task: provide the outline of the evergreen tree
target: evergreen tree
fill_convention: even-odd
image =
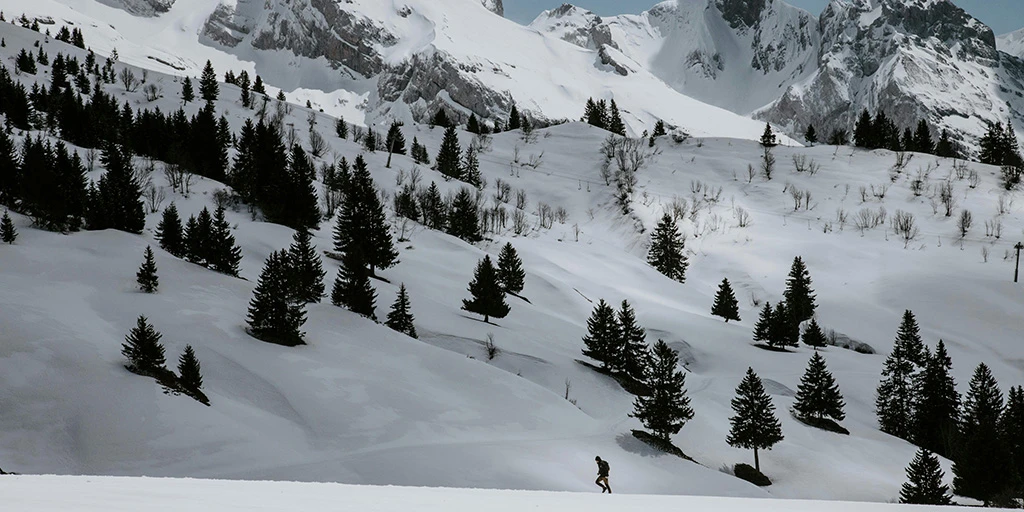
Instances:
[[[191,345],[186,345],[183,353],[179,358],[178,371],[179,375],[178,382],[180,386],[185,393],[198,399],[206,396],[202,392],[203,381],[201,373],[201,365]]]
[[[335,124],[336,135],[343,140],[348,138],[348,125],[345,120],[343,116],[339,116]]]
[[[806,143],[807,142],[812,146],[818,142],[818,137],[815,129],[813,125],[809,123],[804,135]]]
[[[266,95],[266,91],[264,83],[260,75],[257,74],[254,81],[252,88],[252,92],[264,95]]]
[[[466,131],[476,134],[481,134],[482,132],[480,124],[477,118],[474,113],[471,113],[470,117],[467,123]]]
[[[403,124],[396,120],[391,123],[385,139],[385,146],[389,153],[404,155],[406,154],[406,141],[402,132],[401,128]]]
[[[736,390],[737,396],[730,401],[736,416],[730,417],[731,429],[727,437],[727,443],[735,448],[754,449],[755,469],[760,472],[758,449],[768,449],[784,439],[781,429],[781,424],[775,415],[775,408],[770,397],[764,389],[762,381],[754,372],[752,368],[748,368],[745,377]]]
[[[799,345],[799,323],[793,317],[792,313],[785,302],[779,302],[774,311],[769,326],[768,345],[776,348],[795,347]]]
[[[261,273],[250,304],[247,317],[248,331],[252,336],[266,342],[287,346],[295,346],[304,344],[301,327],[305,322],[306,318],[303,304],[295,300],[289,286],[289,260],[287,252],[282,250],[273,253],[269,256]]]
[[[488,323],[490,317],[503,318],[509,313],[510,309],[505,300],[505,294],[499,283],[497,270],[493,265],[489,255],[485,255],[484,259],[479,262],[474,272],[474,279],[470,282],[468,290],[472,294],[472,299],[464,299],[462,309],[471,312],[484,316],[484,322]]]
[[[375,310],[376,293],[370,282],[368,270],[360,252],[356,251],[349,251],[344,254],[341,263],[332,291],[331,298],[333,304],[376,321]]]
[[[836,421],[841,421],[845,418],[843,397],[832,375],[827,369],[825,360],[819,352],[814,352],[806,371],[799,384],[794,408],[801,417],[819,419],[830,418]]]
[[[919,121],[913,140],[913,150],[922,153],[935,153],[935,147],[927,121],[923,119]]]
[[[797,256],[794,260],[787,281],[787,285],[784,295],[787,308],[796,323],[800,323],[811,318],[816,308],[815,299],[811,285],[811,279],[808,271],[801,257]]]
[[[483,187],[483,179],[480,173],[478,151],[475,145],[470,145],[465,152],[461,171],[462,175],[461,179],[467,183],[479,189]]]
[[[394,330],[405,334],[413,338],[418,338],[414,323],[414,318],[410,310],[411,308],[410,301],[404,283],[402,283],[395,301],[391,307],[391,309],[386,318],[385,325]]]
[[[426,148],[418,142],[418,138],[414,137],[410,152],[414,162],[423,165],[430,165],[430,158]]]
[[[247,71],[243,70],[239,75],[236,84],[241,88],[240,97],[240,101],[243,107],[250,108],[252,99],[251,92],[251,83]]]
[[[7,211],[5,211],[0,221],[0,239],[3,243],[12,244],[16,241],[18,234],[16,229]]]
[[[150,246],[147,246],[144,255],[144,261],[137,273],[137,282],[142,292],[149,293],[155,293],[158,288],[158,284],[157,267],[155,262],[155,258]]]
[[[650,389],[650,394],[646,396],[637,396],[634,402],[634,410],[630,416],[639,419],[645,428],[649,430],[658,438],[666,442],[670,442],[670,436],[679,432],[686,422],[692,419],[694,415],[685,387],[685,375],[677,369],[678,363],[678,354],[661,339],[654,345],[651,369],[647,384]]]
[[[759,319],[755,325],[753,336],[754,341],[768,342],[771,338],[771,332],[774,315],[774,311],[770,302],[766,301],[765,304],[760,313]]]
[[[655,124],[654,128],[650,136],[653,138],[664,136],[667,134],[666,126],[663,120],[658,119]]]
[[[827,345],[827,339],[821,328],[813,316],[810,322],[802,335],[802,339],[803,343],[814,348],[816,350]]]
[[[917,366],[922,366],[925,364],[927,357],[925,346],[920,336],[920,330],[915,317],[910,310],[906,310],[903,317],[894,343],[904,345],[907,354],[912,363]]]
[[[378,137],[376,133],[372,128],[368,128],[363,138],[363,143],[364,149],[370,152],[375,152],[378,148]]]
[[[135,327],[131,329],[122,346],[121,352],[127,359],[126,369],[136,374],[158,378],[163,376],[166,371],[165,364],[165,350],[160,342],[161,336],[147,320],[145,316],[139,316]]]
[[[778,143],[777,138],[772,129],[770,123],[766,123],[765,129],[762,135],[760,140],[760,144],[764,147],[775,147]]]
[[[296,143],[292,146],[287,175],[287,187],[284,191],[284,203],[283,214],[278,216],[279,220],[284,224],[297,230],[317,229],[321,218],[317,191],[314,182],[316,175],[315,165],[300,145]]]
[[[0,204],[13,206],[20,193],[22,179],[20,162],[18,162],[15,146],[6,130],[0,129]],[[11,108],[8,106],[7,120],[11,122]],[[0,78],[5,77],[3,69],[0,73]]]
[[[204,101],[209,102],[216,101],[219,94],[219,86],[215,72],[211,62],[208,60],[205,65],[200,78],[200,84],[199,88],[201,97]]]
[[[444,229],[447,223],[448,212],[447,207],[441,195],[436,183],[432,182],[430,186],[419,196],[419,202],[423,217],[423,222],[428,228],[435,229]]]
[[[321,259],[312,243],[312,238],[309,232],[300,229],[293,236],[293,242],[288,250],[290,266],[290,285],[294,292],[295,300],[304,303],[318,303],[323,296],[325,287],[324,280],[326,273],[323,268]]]
[[[511,131],[522,128],[522,118],[520,114],[516,104],[513,102],[510,108],[509,116],[509,120],[506,124],[506,131]]]
[[[161,220],[157,227],[155,235],[156,240],[160,243],[160,247],[176,257],[183,258],[185,254],[184,241],[181,221],[174,202],[164,209]]]
[[[355,252],[361,262],[369,268],[369,276],[373,276],[377,269],[387,269],[397,264],[398,254],[393,245],[393,241],[381,201],[364,160],[360,154],[355,160],[349,185],[334,231],[334,247],[336,251],[343,253]]]
[[[464,187],[457,193],[452,201],[448,215],[448,226],[447,233],[471,243],[482,241],[477,203],[470,189]]]
[[[502,289],[505,293],[514,295],[519,293],[524,289],[525,273],[522,267],[522,262],[511,242],[505,244],[499,254],[498,261],[498,281]]]
[[[214,271],[237,277],[239,269],[239,265],[242,258],[241,249],[236,244],[225,216],[225,209],[223,205],[217,208],[211,225],[209,255],[206,259],[207,266]]]
[[[615,350],[620,345],[621,335],[620,326],[617,320],[615,310],[601,298],[587,321],[588,333],[583,339],[584,344],[583,355],[595,360],[601,363],[602,368],[611,368],[619,357]]]
[[[194,263],[206,266],[210,265],[213,258],[212,254],[213,242],[213,220],[207,208],[205,206],[197,217],[191,217],[187,222],[184,230],[185,250],[185,258]]]
[[[1023,496],[1024,490],[1024,438],[1021,434],[1024,430],[1024,386],[1010,387],[1006,406],[1000,419],[1000,432],[1009,460],[1013,495],[1019,498]]]
[[[635,381],[644,382],[648,380],[648,371],[651,365],[649,349],[646,340],[646,332],[637,322],[635,312],[627,301],[623,300],[617,315],[617,321],[619,328],[619,341],[614,347],[613,351],[617,356],[613,363],[613,369],[621,372]]]
[[[953,485],[956,494],[983,501],[987,506],[1005,490],[1010,482],[1007,452],[1000,435],[999,420],[1003,410],[1003,397],[996,381],[988,367],[982,362],[977,368],[970,382],[964,405],[961,427],[962,440],[952,468],[954,475]]]
[[[990,123],[986,132],[979,141],[980,149],[979,158],[983,164],[998,165],[1003,165],[1005,159],[1004,148],[1002,147],[1003,135],[1003,128],[1000,122]]]
[[[135,176],[131,155],[126,147],[108,144],[103,151],[100,159],[107,171],[100,179],[98,186],[90,193],[89,230],[116,229],[132,233],[141,234],[145,224],[144,204],[141,198],[141,188]]]
[[[900,495],[900,503],[907,504],[930,505],[952,505],[948,486],[943,484],[944,475],[937,457],[926,448],[921,448],[906,470],[908,481],[903,484]]]
[[[626,128],[622,119],[618,108],[614,99],[610,100],[609,113],[609,118],[607,128],[611,132],[622,136],[626,136]]]
[[[867,109],[864,109],[855,125],[854,132],[854,143],[856,147],[871,149],[877,147],[875,142],[877,138],[874,133],[875,130],[871,116]]]
[[[431,127],[438,126],[445,128],[452,127],[452,124],[445,110],[442,108],[437,111],[432,119],[431,123]]]
[[[938,156],[948,158],[961,158],[961,156],[957,144],[952,140],[948,130],[944,129],[941,134],[935,148],[935,154]]]
[[[437,170],[450,179],[462,179],[462,171],[461,166],[462,154],[458,139],[457,132],[454,127],[448,127],[445,131],[439,151],[436,160],[436,166]]]
[[[916,366],[914,361],[917,356],[913,348],[913,343],[902,340],[898,337],[883,366],[882,379],[876,391],[876,412],[881,430],[887,433],[903,439],[909,439],[912,433],[913,405],[916,399],[914,389],[915,370]],[[901,325],[901,336],[904,331]]]
[[[685,275],[688,265],[688,259],[684,251],[684,240],[680,234],[675,221],[667,212],[660,221],[652,235],[648,258],[648,263],[660,272],[668,277],[681,283],[685,282]]]
[[[596,102],[592,98],[588,98],[585,108],[583,120],[593,126],[604,129],[605,127],[605,114]]]
[[[940,340],[933,355],[927,358],[926,365],[916,381],[913,423],[914,432],[913,439],[914,443],[933,452],[946,456],[951,456],[958,428],[960,404],[960,396],[956,389],[952,374],[952,362],[946,350],[944,342]]]
[[[723,278],[715,298],[711,313],[712,315],[721,317],[725,319],[726,323],[731,320],[740,321],[738,307],[738,303],[733,290],[727,278]]]
[[[182,85],[181,95],[182,101],[186,104],[192,101],[194,101],[195,97],[192,82],[190,78],[186,76],[183,80]]]

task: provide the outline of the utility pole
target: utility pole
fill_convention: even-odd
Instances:
[[[1020,256],[1021,250],[1024,249],[1024,243],[1018,242],[1014,247],[1016,250],[1016,261],[1014,281],[1016,284],[1018,281],[1019,272]]]

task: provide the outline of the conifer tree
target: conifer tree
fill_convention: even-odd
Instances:
[[[200,84],[199,88],[201,97],[204,101],[209,102],[216,101],[219,94],[219,86],[215,72],[211,62],[208,60],[205,65],[200,78]]]
[[[775,415],[775,408],[770,397],[764,389],[762,381],[754,372],[752,368],[748,368],[745,377],[736,390],[736,397],[732,399],[731,404],[736,416],[730,417],[731,429],[727,437],[727,443],[735,448],[754,449],[755,469],[760,472],[758,449],[768,449],[784,439],[781,429],[781,424]]]
[[[483,179],[480,172],[480,166],[478,154],[478,150],[475,145],[471,145],[465,150],[462,168],[462,180],[479,189],[483,187]]]
[[[453,127],[448,127],[445,131],[439,151],[436,160],[436,166],[437,170],[450,179],[462,179],[462,174],[461,162],[462,160],[462,152],[459,143],[456,129]]]
[[[162,377],[166,371],[165,364],[165,353],[164,348],[160,342],[161,336],[147,320],[145,316],[139,316],[135,327],[131,329],[122,346],[121,352],[127,359],[126,369],[136,374],[158,378]]]
[[[292,146],[291,156],[288,167],[286,188],[283,192],[285,207],[278,217],[282,223],[297,230],[317,229],[321,218],[317,191],[314,184],[316,173],[314,164],[301,146],[297,143]]]
[[[478,210],[478,206],[471,189],[463,187],[455,196],[447,213],[448,221],[447,233],[462,239],[470,243],[478,242],[482,240]]]
[[[336,251],[344,253],[355,252],[361,262],[369,268],[369,276],[373,276],[377,269],[387,269],[397,264],[398,253],[394,248],[393,241],[380,199],[363,158],[359,156],[355,161],[348,189],[334,231],[334,247]]]
[[[770,123],[766,123],[765,129],[760,139],[760,144],[764,147],[775,147],[778,143],[777,138],[772,129]]]
[[[137,273],[137,282],[142,292],[149,293],[155,293],[159,285],[157,273],[157,268],[154,255],[150,246],[147,246],[144,255],[144,261]]]
[[[385,139],[385,148],[391,153],[405,155],[406,153],[406,141],[402,132],[401,128],[403,124],[396,120],[391,123]]]
[[[237,277],[242,256],[241,249],[236,244],[225,216],[225,209],[223,205],[217,207],[211,226],[209,255],[206,259],[206,263],[211,270]]]
[[[452,126],[452,124],[445,110],[442,108],[437,111],[432,119],[431,123],[431,127],[438,126],[445,128],[448,128]]]
[[[819,352],[814,352],[806,371],[799,384],[794,408],[801,417],[821,420],[827,418],[837,421],[841,421],[845,418],[843,397],[832,375],[827,369],[825,360]]]
[[[240,87],[241,90],[240,95],[240,101],[243,107],[250,108],[252,99],[251,92],[251,82],[247,71],[243,70],[238,77],[236,85]]]
[[[726,323],[731,320],[740,321],[738,307],[738,303],[733,290],[727,278],[724,278],[719,288],[711,311],[712,315],[721,317],[725,319]]]
[[[332,289],[331,300],[335,306],[342,307],[376,321],[375,310],[376,293],[370,282],[369,273],[359,251],[348,251],[343,256],[340,268]]]
[[[503,318],[509,313],[510,309],[505,300],[505,294],[498,281],[498,271],[493,265],[489,255],[485,255],[484,259],[479,262],[474,272],[474,279],[470,282],[468,290],[471,294],[471,299],[464,299],[462,309],[471,312],[484,316],[484,322],[488,323],[490,317]]]
[[[660,272],[668,277],[681,283],[685,282],[685,275],[688,265],[688,259],[684,251],[684,240],[680,234],[675,221],[667,212],[657,226],[651,237],[651,243],[648,255],[648,263]]]
[[[896,338],[895,343],[903,345],[908,356],[912,363],[917,366],[924,366],[927,356],[925,346],[920,336],[920,330],[915,317],[910,310],[906,310],[903,316]]]
[[[914,443],[933,452],[946,456],[951,456],[958,428],[960,404],[960,396],[956,389],[955,381],[952,376],[952,361],[946,350],[944,342],[940,340],[933,354],[928,357],[924,369],[920,374],[915,384],[915,398],[913,422],[914,433],[912,439]]]
[[[600,362],[602,368],[608,369],[612,367],[615,361],[619,359],[619,354],[615,352],[620,343],[621,337],[620,327],[614,309],[601,298],[587,321],[588,333],[583,339],[584,344],[583,355]]]
[[[635,312],[627,301],[623,300],[617,315],[617,321],[619,328],[619,340],[612,350],[617,356],[613,362],[613,369],[622,373],[637,382],[645,382],[648,377],[648,371],[651,365],[649,348],[646,341],[646,330],[639,325],[636,319]]]
[[[252,90],[253,93],[257,93],[259,94],[266,95],[265,85],[260,75],[257,74],[253,83]]]
[[[16,241],[18,234],[12,220],[6,210],[0,220],[0,239],[3,243],[12,244]]]
[[[605,127],[605,114],[596,102],[592,98],[588,98],[587,102],[586,102],[583,120],[593,126],[604,129]]]
[[[370,152],[375,152],[378,148],[378,137],[376,133],[372,128],[368,128],[363,138],[363,145],[366,150]]]
[[[923,119],[919,120],[917,128],[913,138],[913,150],[922,153],[931,153],[935,152],[935,147],[927,121]]]
[[[796,323],[800,323],[811,318],[816,308],[815,299],[811,285],[811,279],[808,271],[801,257],[797,256],[794,260],[787,281],[787,285],[784,295],[786,302],[786,307]]]
[[[343,140],[348,138],[348,125],[345,120],[343,116],[339,116],[335,124],[336,135]]]
[[[183,103],[187,104],[195,99],[193,87],[190,77],[186,76],[183,80],[182,85],[181,95]]]
[[[754,341],[768,342],[771,338],[771,332],[774,314],[774,311],[770,302],[766,301],[765,304],[760,313],[759,319],[755,325],[753,336]]]
[[[306,318],[303,304],[295,300],[289,286],[289,264],[287,252],[282,250],[273,253],[269,256],[261,273],[250,304],[247,317],[249,335],[266,342],[287,346],[295,346],[304,344],[301,327],[305,322]]]
[[[397,297],[386,317],[385,325],[394,330],[405,334],[413,338],[418,338],[414,323],[414,318],[410,310],[411,306],[405,284],[401,283]]]
[[[999,423],[1001,437],[1007,453],[1010,468],[1012,492],[1019,498],[1024,492],[1024,438],[1021,434],[1024,430],[1024,387],[1018,386],[1010,388],[1006,405]]]
[[[892,350],[884,363],[882,373],[882,379],[876,391],[876,412],[881,430],[886,433],[908,440],[912,433],[913,405],[916,399],[914,391],[915,367],[912,344],[901,342],[898,337]]]
[[[309,232],[300,229],[293,236],[293,242],[288,250],[291,276],[291,287],[294,291],[296,301],[304,303],[318,303],[323,296],[325,288],[324,281],[325,273],[321,259],[312,243],[312,238]]]
[[[429,228],[434,229],[444,229],[447,223],[448,211],[445,203],[435,182],[431,182],[431,184],[424,192],[419,195],[419,204],[422,212],[424,224]]]
[[[870,114],[868,110],[864,109],[860,115],[854,129],[854,143],[856,147],[871,149],[877,147],[875,143],[877,136],[875,138],[873,122]]]
[[[961,158],[956,144],[952,139],[948,130],[944,129],[941,133],[935,148],[935,154],[938,156],[948,158]]]
[[[614,99],[611,99],[609,107],[609,118],[607,128],[611,132],[622,136],[626,136],[626,128],[621,116],[620,112]]]
[[[90,193],[89,228],[94,230],[115,229],[140,234],[145,226],[145,215],[144,204],[141,198],[141,188],[135,176],[131,154],[125,147],[112,144],[107,144],[102,153],[101,160],[106,169],[96,188]]]
[[[503,246],[498,258],[498,280],[501,287],[505,293],[515,295],[521,292],[524,287],[525,277],[525,273],[522,267],[522,262],[512,244],[509,242]]]
[[[654,346],[650,374],[646,381],[651,393],[646,396],[637,396],[634,402],[634,409],[630,416],[639,419],[645,428],[651,431],[654,436],[666,442],[670,442],[670,436],[679,432],[686,422],[692,419],[694,415],[685,387],[685,376],[678,368],[678,354],[661,339]]]
[[[157,227],[155,235],[156,240],[160,243],[160,247],[179,259],[185,255],[184,240],[181,221],[175,203],[173,202],[164,209],[161,220]]]
[[[202,211],[195,217],[191,217],[187,222],[184,230],[185,250],[186,259],[200,265],[209,266],[214,258],[212,254],[214,245],[213,238],[213,219],[208,210],[205,206]]]
[[[802,339],[803,343],[814,348],[816,350],[827,345],[827,339],[821,328],[813,316],[810,322],[802,335]]]
[[[937,457],[926,448],[920,448],[915,457],[906,470],[908,481],[903,484],[900,494],[900,503],[907,504],[930,505],[952,505],[948,486],[943,484],[944,475]]]
[[[21,168],[16,148],[10,136],[6,130],[0,129],[0,204],[13,206],[20,193],[21,187]],[[11,121],[12,116],[10,107],[8,107],[7,120]],[[0,77],[4,76],[4,71],[0,71]]]
[[[430,165],[430,158],[426,148],[418,142],[418,138],[414,137],[410,152],[414,162],[423,165]]]
[[[470,117],[467,123],[466,131],[476,134],[482,134],[481,126],[477,118],[474,113],[471,113]]]
[[[799,324],[794,318],[786,302],[779,302],[773,312],[769,327],[768,345],[776,348],[795,347],[799,345],[799,334],[800,336]]]
[[[806,142],[813,146],[815,144],[819,141],[818,136],[814,127],[813,124],[809,124],[805,132],[804,137]]]
[[[179,358],[178,369],[178,383],[182,390],[187,394],[208,405],[208,400],[202,391],[203,381],[201,373],[201,365],[191,345],[187,345]]]
[[[1003,396],[993,375],[985,363],[980,363],[970,382],[964,405],[961,421],[961,444],[957,452],[952,469],[954,474],[953,484],[956,495],[969,497],[982,501],[988,506],[1005,490],[1010,482],[1007,452],[1000,435],[999,420],[1003,410]]]
[[[522,118],[520,114],[516,104],[513,102],[510,108],[509,116],[509,120],[506,124],[506,130],[510,131],[522,128]]]
[[[651,138],[657,138],[663,136],[667,134],[666,126],[664,121],[659,118],[656,122],[652,132],[651,133]]]

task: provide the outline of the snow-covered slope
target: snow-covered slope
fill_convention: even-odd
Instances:
[[[1024,27],[1022,29],[1006,34],[997,37],[997,48],[1001,51],[1014,56],[1024,58]]]
[[[244,256],[240,280],[216,274],[156,250],[162,289],[155,296],[137,293],[133,278],[145,245],[153,245],[157,214],[150,214],[143,236],[111,231],[56,234],[33,229],[28,218],[12,214],[21,234],[16,244],[0,247],[0,467],[22,473],[178,476],[550,490],[592,492],[595,453],[611,461],[616,492],[889,501],[895,497],[916,447],[878,431],[872,407],[880,368],[904,309],[915,310],[929,344],[945,339],[962,389],[978,362],[988,363],[1004,388],[1024,381],[1018,323],[1024,297],[1011,281],[1010,247],[1024,224],[1019,193],[1002,193],[993,167],[975,165],[977,187],[954,174],[952,161],[916,154],[901,172],[893,172],[894,154],[832,147],[776,148],[778,167],[774,181],[745,175],[762,150],[750,140],[715,138],[658,141],[659,155],[640,172],[631,216],[623,216],[601,174],[600,145],[609,134],[579,122],[544,130],[531,142],[515,131],[496,135],[480,158],[486,204],[514,210],[491,197],[499,179],[525,192],[529,232],[516,237],[509,226],[476,246],[412,223],[395,221],[401,264],[382,273],[390,282],[374,282],[381,317],[402,282],[409,288],[420,340],[410,339],[325,302],[310,307],[306,347],[284,348],[259,342],[244,333],[246,307],[266,255],[291,243],[291,230],[253,220],[245,210],[228,214]],[[630,435],[633,398],[615,383],[578,363],[588,314],[598,299],[632,302],[651,342],[662,338],[680,352],[696,416],[673,440],[700,465],[653,451]],[[848,437],[806,427],[787,414],[810,350],[774,354],[750,345],[751,329],[762,301],[779,301],[791,260],[803,255],[813,277],[822,324],[880,351],[873,356],[833,347],[824,352],[846,398]],[[758,489],[721,470],[752,456],[725,443],[733,391],[749,365],[764,378],[782,422],[786,439],[760,459],[775,486]],[[209,409],[181,396],[164,395],[154,382],[124,371],[119,345],[139,314],[147,315],[162,334],[171,360],[191,343],[202,362]],[[474,265],[484,254],[495,255],[505,242],[513,242],[526,265],[528,302],[511,297],[512,314],[490,326],[459,309]],[[662,213],[682,201],[691,265],[684,285],[669,280],[644,263],[648,233]],[[853,226],[857,211],[882,208],[914,213],[922,231],[906,248],[885,226],[861,231]],[[964,240],[928,197],[948,178],[960,206],[974,212],[976,225]],[[4,23],[3,65],[11,67],[14,54],[38,41],[49,54],[85,52]],[[418,167],[402,155],[385,169],[386,154],[365,154],[377,185],[389,194]],[[175,76],[150,73],[166,96],[152,103],[113,84],[106,90],[135,106],[172,111],[180,104]],[[295,106],[285,121],[304,128],[310,113],[336,155],[353,159],[363,149],[331,135],[332,117]],[[717,285],[725,276],[737,291],[743,321],[726,324],[708,313]],[[189,197],[170,194],[185,218],[211,203],[219,183],[200,179]],[[218,107],[236,132],[252,111],[239,107],[237,87],[223,85]],[[411,123],[403,129],[437,154],[442,130]],[[462,186],[421,167],[422,185],[434,181],[447,193]],[[564,209],[565,219],[542,228],[537,211]],[[332,248],[330,220],[314,233],[318,249]],[[821,164],[815,175],[793,171],[795,155]],[[482,343],[490,332],[502,353],[489,361]],[[793,209],[792,190],[810,192],[806,207]],[[909,190],[918,173],[928,188],[920,198]],[[982,220],[1001,225],[1002,238],[986,234]],[[47,83],[47,67],[36,77],[21,75],[19,81]],[[330,279],[337,273],[337,261],[324,261]],[[1001,195],[1010,211],[996,211]]]
[[[484,509],[495,512],[518,512],[524,510],[557,510],[567,512],[614,512],[624,510],[672,510],[742,512],[753,508],[765,512],[815,512],[825,509],[836,512],[927,512],[931,508],[924,506],[830,502],[679,497],[655,496],[599,496],[570,493],[356,486],[333,484],[302,484],[286,482],[252,482],[130,478],[36,477],[11,476],[0,479],[6,510],[13,512],[64,512],[70,510],[85,512],[143,509],[154,512],[190,510],[196,512],[224,512],[262,510],[318,510],[338,508],[340,503],[347,509],[368,512],[405,512],[412,507],[421,512],[470,512]],[[966,508],[942,508],[951,512],[971,510]]]

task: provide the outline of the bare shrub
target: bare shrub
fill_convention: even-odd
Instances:
[[[494,337],[493,333],[488,333],[485,340],[484,345],[488,359],[488,360],[492,360],[499,355],[501,351],[496,345],[494,341]]]
[[[753,165],[748,163],[747,170],[748,179],[747,184],[752,183],[753,180],[757,173]]]
[[[990,253],[988,246],[983,245],[981,248],[981,254],[983,258],[983,262],[986,263],[988,262],[989,253]]]
[[[324,137],[316,130],[310,129],[309,134],[310,153],[315,158],[321,158],[326,152],[328,148],[328,144]]]
[[[790,195],[793,200],[794,204],[794,211],[799,210],[804,200],[804,192],[791,185],[788,188]]]
[[[120,82],[127,92],[135,92],[139,85],[139,80],[131,69],[124,66],[118,75]]]
[[[871,195],[880,201],[884,200],[890,187],[890,184],[881,184],[876,187],[875,185],[871,185]]]
[[[518,189],[516,192],[515,201],[515,205],[516,209],[521,210],[525,210],[528,204],[527,197],[527,192],[523,189]]]
[[[952,214],[956,206],[956,200],[954,196],[954,189],[952,183],[948,181],[943,181],[939,186],[938,193],[940,202],[944,209],[946,217],[950,217]]]
[[[511,185],[499,178],[497,178],[494,185],[496,191],[494,196],[497,201],[506,204],[510,201],[511,197]]]
[[[923,171],[919,170],[915,176],[910,182],[910,187],[912,192],[915,197],[920,197],[924,193],[926,180]]]
[[[966,209],[963,209],[957,221],[957,227],[961,235],[961,239],[965,238],[967,234],[971,228],[973,224],[973,217],[970,211]]]
[[[153,102],[162,97],[162,88],[158,84],[154,83],[149,83],[143,87],[143,90],[145,98],[148,102]]]
[[[763,152],[761,160],[761,171],[766,180],[770,181],[774,172],[776,161],[776,159],[770,146],[763,147]]]
[[[966,161],[957,159],[954,161],[952,166],[954,175],[957,180],[963,180],[968,174],[969,169]]]
[[[968,174],[968,184],[971,189],[974,189],[978,187],[980,183],[980,177],[979,173],[975,170],[971,169]]]
[[[166,199],[166,192],[164,187],[158,187],[152,184],[151,184],[144,190],[144,197],[149,209],[150,213],[156,213],[160,211],[163,203]]]
[[[836,222],[839,226],[839,230],[843,231],[844,228],[848,221],[848,215],[846,211],[842,207],[838,207],[836,214]]]
[[[1013,205],[1013,197],[1009,194],[1001,194],[997,200],[997,211],[999,215],[1005,215],[1010,213],[1012,209]]]
[[[555,220],[561,224],[565,224],[568,219],[568,211],[564,207],[560,206],[554,210],[554,216]]]
[[[919,229],[916,224],[913,214],[901,210],[897,210],[892,219],[891,226],[894,232],[898,236],[904,241],[904,248],[907,248],[910,242],[917,238],[919,234]]]
[[[734,208],[734,215],[740,228],[745,228],[751,225],[752,223],[750,215],[746,210],[739,206]]]
[[[530,229],[527,221],[525,212],[521,209],[515,209],[512,213],[512,227],[514,234],[520,236],[524,234]]]

